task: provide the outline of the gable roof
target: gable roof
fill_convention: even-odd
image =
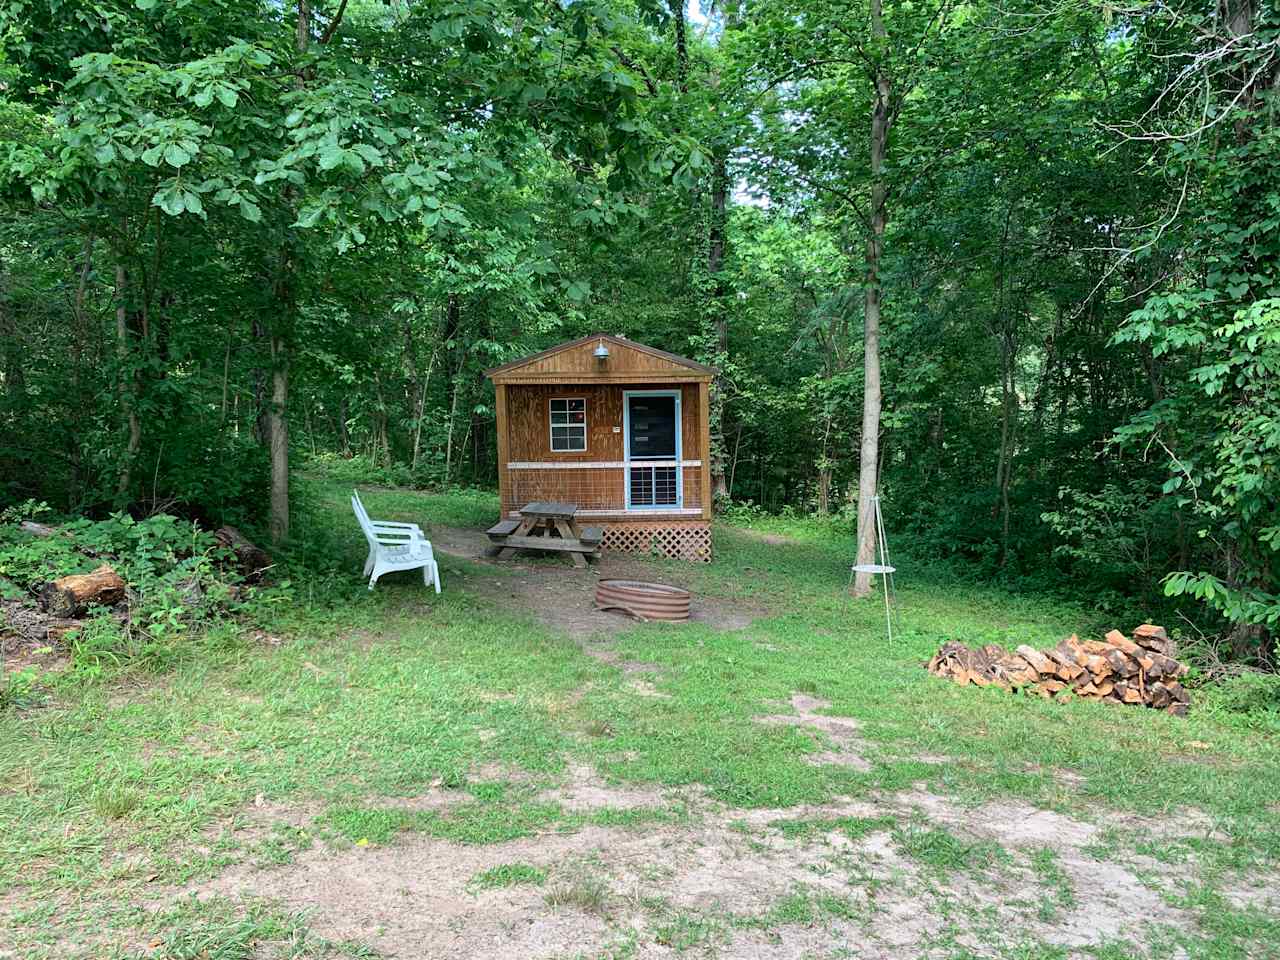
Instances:
[[[485,376],[497,382],[533,383],[544,382],[611,382],[680,380],[710,381],[717,372],[715,368],[681,356],[614,335],[597,333],[564,343],[485,371]],[[598,364],[592,352],[601,341],[608,346],[611,356],[605,365]]]

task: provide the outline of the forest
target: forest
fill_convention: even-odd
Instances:
[[[297,541],[297,477],[310,463],[348,461],[352,475],[426,489],[495,486],[494,399],[484,369],[597,330],[629,337],[718,367],[712,391],[713,482],[720,512],[817,516],[857,537],[879,492],[893,543],[971,577],[1189,623],[1239,661],[1268,662],[1280,612],[1280,12],[1257,0],[548,0],[5,0],[0,26],[0,507],[43,503],[61,515],[172,514],[212,527],[229,522],[282,549]]]

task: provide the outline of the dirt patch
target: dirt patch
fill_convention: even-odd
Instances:
[[[846,766],[866,773],[873,768],[863,755],[868,745],[858,736],[859,722],[851,718],[826,715],[817,712],[831,707],[830,702],[802,693],[795,693],[790,701],[795,714],[774,714],[758,718],[759,722],[772,725],[784,725],[800,727],[820,732],[832,743],[833,749],[821,751],[808,757],[809,762],[817,765],[834,764]]]
[[[595,772],[594,768],[585,764],[570,764],[567,773],[567,783],[544,791],[537,796],[538,801],[559,803],[564,809],[574,812],[585,812],[603,809],[635,810],[667,807],[675,803],[686,803],[691,795],[689,791],[664,791],[660,789],[608,783]]]
[[[918,788],[894,794],[787,808],[735,809],[711,801],[704,792],[607,782],[586,764],[572,764],[561,782],[537,797],[579,812],[683,806],[688,814],[678,823],[649,823],[633,829],[593,826],[485,846],[461,845],[407,832],[383,847],[302,850],[290,865],[266,869],[240,866],[183,894],[271,897],[290,910],[305,910],[317,935],[360,943],[387,955],[427,958],[552,957],[606,954],[612,946],[629,941],[641,960],[671,956],[674,944],[682,941],[728,960],[850,955],[871,958],[923,957],[943,937],[982,954],[1035,941],[1079,950],[1118,939],[1143,950],[1164,925],[1190,930],[1195,917],[1170,906],[1123,864],[1096,860],[1086,852],[1106,827],[1010,800],[969,807]],[[990,868],[940,870],[905,853],[895,827],[938,827],[963,840],[995,840],[1008,853]],[[474,880],[481,872],[516,862],[545,870],[546,884],[480,890]],[[1031,859],[1044,846],[1052,849],[1074,903],[1045,913],[1051,896]],[[1264,877],[1230,891],[1233,903],[1271,904]],[[389,799],[389,805],[429,808],[461,792],[431,790],[421,798]],[[864,835],[844,833],[839,818],[887,819]],[[254,819],[271,812],[296,825],[296,813],[266,805],[253,808]],[[792,703],[811,717],[823,702],[797,696]],[[817,824],[816,830],[784,830],[788,820]]]
[[[463,575],[464,588],[522,613],[531,614],[542,623],[577,640],[611,636],[635,628],[636,622],[627,616],[595,610],[593,601],[598,579],[653,579],[653,567],[643,560],[607,551],[586,569],[575,568],[567,558],[531,559],[527,556],[499,560],[486,555],[491,544],[482,532],[433,524],[428,534],[434,546],[444,553],[484,565],[502,573],[496,576]],[[703,623],[717,630],[744,629],[766,611],[731,601],[695,595],[692,602],[690,622]],[[683,624],[670,624],[669,629],[679,629]]]
[[[962,837],[990,839],[1016,851],[1030,853],[1046,848],[1053,850],[1057,866],[1066,877],[1077,905],[1053,925],[1041,923],[1040,940],[1065,946],[1083,947],[1107,940],[1124,939],[1140,943],[1149,927],[1165,924],[1184,927],[1191,919],[1187,913],[1168,905],[1160,892],[1142,881],[1128,866],[1157,868],[1155,861],[1126,854],[1125,864],[1094,856],[1088,849],[1099,840],[1108,822],[1088,823],[1018,801],[998,801],[966,809],[952,800],[916,788],[896,795],[893,802],[902,809],[924,814],[929,823],[937,824]],[[1034,872],[1017,864],[1005,873],[1006,895],[1009,881],[1035,883]],[[980,889],[971,893],[981,902],[999,906],[990,890]]]

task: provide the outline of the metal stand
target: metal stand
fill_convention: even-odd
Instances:
[[[897,570],[891,565],[888,552],[886,535],[882,515],[879,495],[873,497],[874,515],[878,557],[879,563],[858,564],[852,565],[849,583],[851,588],[855,574],[863,573],[881,576],[886,615],[886,625],[889,642],[892,642],[892,609],[896,602],[896,593],[893,583],[893,575]]]

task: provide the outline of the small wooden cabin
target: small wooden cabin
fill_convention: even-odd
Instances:
[[[616,336],[594,334],[485,371],[495,386],[499,489],[503,519],[516,518],[521,507],[539,499],[577,504],[580,519],[603,529],[602,547],[618,551],[648,553],[655,550],[671,557],[703,562],[711,559],[711,490],[709,464],[709,386],[716,371],[709,366]]]

